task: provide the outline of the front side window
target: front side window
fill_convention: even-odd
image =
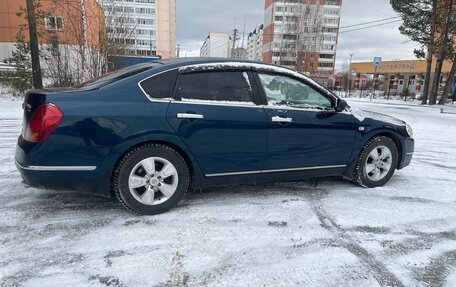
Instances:
[[[200,73],[180,74],[176,89],[177,97],[184,101],[188,101],[233,103],[254,104],[253,93],[250,83],[249,77],[247,72],[204,72]]]
[[[298,80],[286,76],[267,74],[258,74],[266,95],[269,106],[283,106],[299,108],[309,108],[325,110],[332,109],[332,104],[330,100],[311,87]]]

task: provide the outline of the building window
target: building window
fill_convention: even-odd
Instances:
[[[144,56],[155,56],[155,51],[147,50],[142,50],[138,49],[138,51],[137,49],[135,54],[133,51],[133,55]]]
[[[137,18],[137,23],[141,25],[155,25],[155,20],[153,19],[143,19],[139,18],[138,20]]]
[[[321,54],[319,55],[320,59],[333,59],[334,57],[334,55],[332,54]]]
[[[151,15],[155,13],[155,10],[151,8],[136,8],[136,10],[135,10],[137,14],[147,14]]]
[[[318,67],[327,68],[333,68],[333,63],[318,63]]]
[[[45,19],[45,29],[49,31],[55,31],[55,30],[59,31],[63,30],[63,17],[59,16],[46,16]]]

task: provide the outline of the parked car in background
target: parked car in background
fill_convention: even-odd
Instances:
[[[156,214],[164,212],[177,205],[189,187],[195,189],[232,184],[304,179],[311,177],[339,176],[365,187],[377,187],[387,183],[395,171],[409,165],[414,151],[414,142],[411,129],[405,122],[383,115],[351,109],[347,103],[302,74],[281,67],[253,62],[239,62],[222,59],[193,59],[189,60],[170,60],[132,66],[90,81],[76,88],[55,90],[49,89],[30,91],[25,98],[23,130],[17,144],[16,164],[26,184],[40,188],[78,190],[108,197],[114,194],[127,209],[140,214]]]

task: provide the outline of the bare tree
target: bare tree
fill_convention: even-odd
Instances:
[[[27,18],[30,24],[31,42],[31,50],[33,41],[39,49],[39,53],[33,51],[32,56],[34,60],[34,80],[41,82],[41,84],[33,82],[36,88],[42,88],[42,78],[40,64],[40,55],[46,78],[52,86],[72,86],[107,72],[109,68],[108,55],[124,55],[133,53],[135,51],[128,51],[127,46],[135,43],[136,34],[142,32],[136,29],[138,24],[131,16],[133,9],[115,1],[61,0],[52,0],[48,10],[42,10],[39,0],[27,0],[27,5],[32,4],[32,8],[22,9],[22,13],[27,11]],[[57,23],[57,15],[65,15],[64,19],[59,19],[60,23]],[[38,38],[42,38],[46,44],[38,45]]]
[[[26,1],[27,9],[27,18],[29,27],[30,41],[30,46],[32,66],[32,72],[33,84],[34,88],[39,89],[43,88],[43,84],[41,70],[38,39],[37,22],[36,10],[40,1],[28,0]]]
[[[128,51],[128,46],[134,44],[135,44],[137,33],[143,32],[137,29],[138,24],[135,19],[131,17],[134,8],[126,6],[121,3],[113,1],[101,1],[102,5],[104,9],[106,22],[105,23],[107,28],[106,32],[105,43],[104,43],[107,55],[112,56],[133,54],[134,51]]]
[[[64,23],[60,23],[61,27],[55,27],[42,36],[48,38],[46,42],[51,44],[42,45],[41,51],[47,75],[53,86],[71,86],[100,75],[106,71],[106,56],[104,42],[106,32],[104,21],[104,15],[99,7],[92,7],[87,5],[99,5],[94,2],[89,2],[85,0],[53,0],[51,8],[44,13],[44,17],[49,17],[45,20],[52,19],[54,13],[60,13],[66,16]]]

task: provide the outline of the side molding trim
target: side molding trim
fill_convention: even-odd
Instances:
[[[25,170],[38,171],[91,171],[96,170],[97,166],[24,166],[17,162],[17,159],[16,161],[16,165]]]
[[[330,166],[324,166],[306,167],[300,168],[278,169],[270,170],[254,171],[232,172],[227,173],[207,174],[206,173],[206,177],[215,177],[228,176],[243,175],[256,174],[271,173],[284,172],[303,171],[314,170],[327,169],[340,168],[344,168],[348,166],[346,165],[332,165]]]

